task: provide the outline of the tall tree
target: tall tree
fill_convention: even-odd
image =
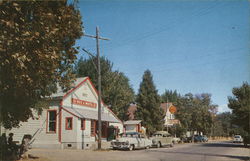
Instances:
[[[231,110],[232,108],[232,113],[234,114],[233,121],[235,124],[243,128],[248,135],[249,135],[250,127],[250,87],[248,83],[246,82],[244,82],[242,86],[237,88],[233,88],[232,92],[234,96],[232,96],[228,97],[228,102],[229,100],[228,106]]]
[[[192,119],[192,111],[194,111],[193,99],[193,94],[190,93],[183,96],[179,99],[178,99],[177,103],[177,107],[178,109],[176,114],[175,115],[178,120],[180,120],[181,124],[181,126],[187,130],[188,131],[192,131],[194,130],[192,126],[191,127]]]
[[[149,134],[157,130],[161,130],[163,127],[163,123],[164,115],[163,111],[160,107],[160,105],[161,101],[153,81],[153,78],[151,73],[148,69],[144,73],[137,97],[136,101],[138,105],[136,116],[137,118],[142,120],[142,125],[146,127]]]
[[[129,79],[121,72],[117,71],[113,71],[113,65],[109,60],[104,57],[101,57],[100,61],[101,65],[101,72],[102,78],[101,82],[102,88],[102,98],[104,102],[108,105],[110,105],[110,107],[113,111],[120,119],[124,120],[126,116],[126,112],[127,108],[131,102],[134,102],[134,92],[129,83]],[[85,59],[81,58],[78,62],[75,68],[75,70],[77,77],[81,77],[86,76],[90,77],[90,78],[97,89],[97,72],[94,66],[96,65],[96,58]]]
[[[166,102],[173,102],[171,103],[176,104],[179,98],[181,97],[180,94],[178,94],[176,90],[172,91],[173,90],[165,90],[165,91],[161,96],[162,101],[163,103]]]
[[[68,88],[73,77],[72,72],[72,63],[76,60],[77,49],[74,47],[75,41],[83,35],[81,18],[79,10],[65,0],[57,1],[40,1],[36,0],[28,1],[5,1],[0,1],[0,25],[1,27],[0,34],[0,101],[1,121],[6,128],[17,127],[20,121],[25,121],[32,116],[32,109],[41,108],[36,106],[43,98],[50,95],[56,91],[56,84],[58,81],[63,88]]]
[[[229,112],[222,112],[224,113],[217,114],[215,118],[214,127],[212,135],[215,136],[224,136],[228,137],[232,135],[235,132],[237,132],[237,128],[234,128],[233,125],[232,117],[233,119],[233,114]]]
[[[185,95],[185,96],[178,100],[177,104],[178,110],[176,116],[180,121],[183,126],[188,130],[193,131],[204,132],[202,133],[208,134],[210,131],[212,127],[213,123],[213,111],[216,111],[217,105],[213,105],[211,102],[211,95],[206,93],[194,95],[190,93]]]

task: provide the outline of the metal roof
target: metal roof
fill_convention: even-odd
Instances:
[[[141,123],[142,120],[127,120],[129,121],[125,121],[124,124],[125,125],[137,124]]]
[[[51,96],[52,98],[59,97],[63,97],[67,92],[68,91],[63,91],[63,90],[59,84],[57,82],[57,92],[52,94]],[[76,80],[72,83],[71,88],[72,90],[74,88],[88,77],[79,77],[81,78],[76,78]]]
[[[73,114],[78,117],[81,118],[91,119],[98,120],[98,111],[82,109],[78,108],[74,108],[68,107],[63,106],[63,109],[68,112]],[[116,123],[120,123],[120,121],[110,112],[108,113],[101,113],[101,119],[102,121],[106,121]]]

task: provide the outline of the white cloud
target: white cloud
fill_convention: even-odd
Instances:
[[[227,104],[222,104],[224,105],[219,105],[218,108],[218,113],[227,112],[231,112],[231,109],[228,108]]]

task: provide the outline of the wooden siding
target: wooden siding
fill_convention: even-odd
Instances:
[[[34,142],[31,144],[58,144],[58,122],[59,118],[57,114],[57,118],[56,133],[46,133],[47,121],[46,122],[47,116],[47,110],[44,110],[41,116],[36,116],[37,119],[33,119],[31,118],[26,122],[22,122],[19,128],[14,128],[10,130],[5,130],[6,134],[11,133],[11,132],[14,133],[13,140],[15,141],[19,141],[20,144],[23,137],[25,134],[29,134],[32,136],[34,136]],[[54,109],[58,111],[58,107],[54,106],[49,109]]]

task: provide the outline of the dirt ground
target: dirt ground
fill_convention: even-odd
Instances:
[[[50,160],[49,159],[44,157],[32,156],[33,157],[30,156],[27,158],[20,159],[20,161],[52,161]]]

